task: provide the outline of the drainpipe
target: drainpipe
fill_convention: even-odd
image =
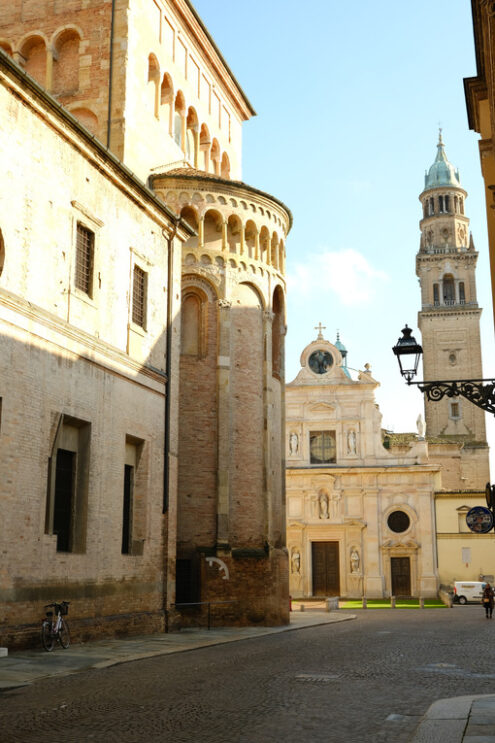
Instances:
[[[114,35],[115,8],[116,0],[112,0],[111,15],[110,45],[109,70],[108,100],[107,125],[107,144],[106,142],[107,149],[110,149],[111,129],[111,120],[112,98],[112,88],[113,66]]]

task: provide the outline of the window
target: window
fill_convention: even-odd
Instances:
[[[459,302],[463,304],[465,303],[465,287],[464,282],[460,282],[459,285]]]
[[[127,434],[125,444],[125,458],[123,474],[122,523],[121,553],[127,555],[142,555],[144,550],[146,515],[147,474],[143,455],[145,442]]]
[[[310,464],[336,463],[336,446],[335,431],[314,431],[310,433]]]
[[[434,200],[432,196],[429,200],[429,216],[434,215],[435,212],[434,207]]]
[[[433,297],[434,305],[438,305],[439,303],[439,286],[436,282],[434,285],[433,283]]]
[[[439,196],[438,198],[439,206],[439,212],[442,213],[444,212],[444,198],[443,196]]]
[[[388,516],[387,523],[389,529],[395,533],[402,533],[406,531],[410,525],[410,519],[407,513],[403,511],[398,510],[393,512]]]
[[[445,213],[450,211],[450,202],[449,195],[445,195],[444,200]]]
[[[57,536],[57,552],[84,552],[86,541],[86,519],[89,477],[91,427],[89,423],[61,414],[57,427],[48,468],[48,485],[45,527],[45,533]]]
[[[76,287],[91,297],[92,295],[94,258],[94,233],[78,222],[77,226],[76,249],[75,282]]]
[[[450,274],[446,274],[443,278],[443,295],[444,303],[452,305],[455,301],[455,290],[454,277]]]
[[[460,418],[460,407],[459,402],[451,402],[450,405],[450,417],[456,419]]]
[[[134,265],[133,274],[132,316],[132,322],[144,329],[146,324],[146,302],[147,274],[138,265]]]

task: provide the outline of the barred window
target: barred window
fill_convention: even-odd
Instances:
[[[135,265],[133,273],[133,289],[132,312],[132,321],[137,325],[144,328],[146,319],[146,274],[139,266]]]
[[[312,431],[310,434],[310,464],[332,463],[336,463],[336,442],[335,431]]]
[[[94,253],[94,233],[78,222],[77,227],[76,254],[75,281],[75,286],[82,291],[91,296],[92,292],[93,275]]]

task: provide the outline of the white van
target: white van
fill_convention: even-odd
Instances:
[[[454,585],[454,602],[459,604],[476,603],[480,603],[481,601],[483,588],[486,584],[485,582],[467,581],[456,581]]]

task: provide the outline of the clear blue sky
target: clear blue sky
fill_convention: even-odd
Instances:
[[[394,0],[339,2],[332,0],[250,0],[249,4],[224,0],[192,0],[258,115],[244,126],[243,180],[282,199],[293,212],[294,224],[287,243],[288,304],[288,334],[286,348],[286,381],[297,375],[301,350],[317,336],[314,327],[320,321],[326,326],[325,337],[334,342],[337,328],[348,351],[349,366],[362,369],[367,361],[381,386],[377,393],[385,427],[398,431],[413,430],[423,402],[420,392],[403,384],[391,350],[406,322],[416,330],[420,295],[414,259],[419,245],[420,194],[425,172],[435,158],[440,121],[448,158],[460,171],[461,183],[468,192],[466,207],[479,257],[477,273],[478,301],[482,308],[482,345],[485,377],[495,376],[495,361],[484,199],[476,134],[468,129],[462,78],[476,73],[469,0],[419,0],[413,4]],[[489,441],[495,450],[495,427],[489,415]]]

